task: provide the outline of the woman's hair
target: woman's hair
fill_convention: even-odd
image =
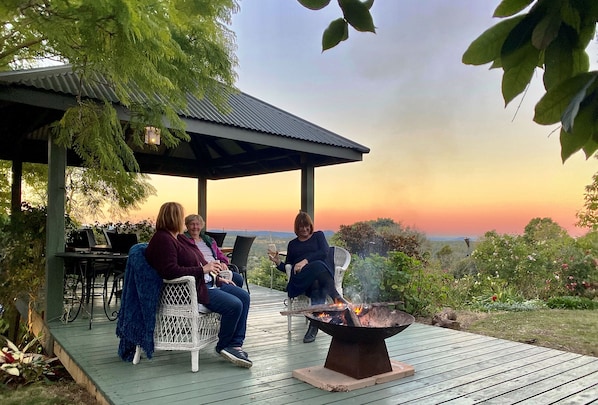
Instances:
[[[184,211],[182,205],[176,202],[168,202],[163,204],[160,208],[156,221],[156,230],[166,230],[172,232],[181,232],[184,219]]]
[[[310,234],[314,232],[314,227],[313,222],[311,218],[308,213],[302,211],[301,210],[297,216],[296,216],[294,224],[294,231],[297,236],[299,235],[299,228],[305,226],[309,226],[310,230]]]
[[[201,224],[204,224],[205,226],[205,222],[204,220],[200,215],[196,214],[190,214],[192,215],[188,215],[185,219],[185,226],[188,226],[189,223],[193,221],[197,221]]]

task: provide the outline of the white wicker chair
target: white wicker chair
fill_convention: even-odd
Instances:
[[[192,372],[197,372],[199,368],[199,350],[212,343],[217,341],[220,324],[220,314],[209,311],[204,305],[198,303],[194,276],[184,276],[170,280],[163,280],[164,284],[156,317],[156,324],[154,334],[154,350],[178,350],[191,351]],[[138,364],[141,356],[141,347],[137,346],[132,364]],[[232,279],[232,274],[229,269],[219,273],[225,278]]]
[[[330,251],[334,251],[334,275],[335,287],[341,296],[343,295],[343,291],[342,284],[345,273],[351,261],[351,255],[347,250],[341,247],[332,246]],[[288,298],[288,310],[297,310],[306,308],[311,305],[309,297],[301,295],[294,298]],[[285,269],[287,276],[287,280],[289,280],[291,275],[291,264],[286,264]],[[288,331],[291,332],[292,326],[292,315],[288,315]],[[295,314],[299,316],[305,316],[301,314]]]

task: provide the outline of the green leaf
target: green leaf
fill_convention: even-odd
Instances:
[[[332,21],[328,27],[324,32],[322,38],[322,52],[334,47],[342,41],[348,39],[348,24],[343,18],[339,18],[339,19]]]
[[[596,114],[596,106],[592,103],[587,103],[579,112],[575,118],[575,124],[569,132],[563,127],[560,134],[561,148],[561,157],[564,162],[572,155],[583,148],[589,142],[594,142],[592,138],[595,131],[596,123],[595,112]]]
[[[547,48],[545,54],[545,72],[543,77],[544,85],[547,90],[555,86],[562,81],[568,79],[578,72],[574,70],[575,61],[574,60],[574,50],[572,46],[570,34],[571,29],[563,25],[561,33]]]
[[[557,36],[562,22],[560,16],[555,13],[545,15],[534,29],[532,33],[531,41],[535,48],[542,50],[546,49]]]
[[[524,9],[531,4],[534,0],[503,0],[498,6],[495,10],[493,17],[507,17],[516,14]]]
[[[534,121],[539,124],[544,125],[548,125],[556,123],[560,121],[567,107],[571,104],[571,100],[583,89],[588,87],[588,83],[593,83],[596,79],[598,72],[590,72],[577,75],[560,83],[556,86],[548,90],[536,105],[535,110]]]
[[[319,10],[327,6],[330,2],[330,0],[298,0],[299,3],[304,7],[313,10]]]
[[[471,43],[463,55],[462,60],[463,64],[478,65],[485,64],[496,60],[500,58],[500,52],[505,40],[511,31],[525,16],[518,16],[513,18],[502,21],[487,30]]]
[[[503,69],[505,69],[502,82],[502,93],[506,106],[518,95],[523,92],[528,85],[537,66],[540,55],[540,51],[529,44],[521,48],[517,52],[510,54],[510,59],[516,59],[518,62],[514,64],[510,63],[512,67],[508,68],[504,68],[505,60],[501,59],[503,62]]]
[[[344,18],[352,27],[361,32],[371,32],[375,33],[375,28],[372,17],[367,6],[359,0],[339,0],[339,5],[343,11]]]
[[[595,76],[586,83],[578,93],[574,95],[569,104],[563,113],[561,120],[563,127],[567,132],[572,132],[574,125],[577,121],[577,117],[582,103],[587,98],[589,93],[588,90],[595,81]]]
[[[593,138],[584,144],[583,148],[582,148],[585,154],[587,160],[588,159],[598,150],[598,142]],[[593,133],[596,134],[596,131]]]
[[[526,53],[531,52],[536,53],[537,49],[535,49],[531,43],[531,38],[536,18],[532,17],[528,15],[519,22],[508,34],[504,41],[500,50],[500,57],[505,70],[515,67],[529,57]]]
[[[372,5],[373,7],[374,1],[375,0],[364,0],[363,3],[368,9],[371,9]]]

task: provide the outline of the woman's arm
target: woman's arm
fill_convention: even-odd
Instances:
[[[152,238],[149,243],[146,252],[146,258],[148,262],[158,273],[163,279],[172,279],[183,276],[190,275],[195,277],[198,281],[203,279],[203,269],[201,263],[192,257],[187,257],[193,252],[188,252],[178,244],[180,243],[167,233],[157,232]]]

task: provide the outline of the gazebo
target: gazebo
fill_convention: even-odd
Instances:
[[[170,150],[164,147],[133,149],[142,173],[196,178],[198,182],[198,212],[206,218],[207,180],[218,180],[296,170],[301,170],[301,209],[313,215],[314,201],[315,168],[324,166],[361,161],[368,148],[338,135],[239,91],[229,96],[230,113],[220,112],[209,99],[188,98],[188,111],[179,114],[191,139]],[[45,313],[46,319],[54,319],[60,316],[62,309],[62,260],[54,255],[64,250],[64,176],[66,166],[78,166],[81,162],[73,152],[57,146],[51,140],[50,125],[61,117],[66,109],[76,104],[78,95],[87,100],[109,100],[116,107],[121,122],[127,122],[131,113],[121,105],[106,80],[99,76],[87,80],[81,88],[77,75],[69,65],[26,70],[0,72],[0,159],[13,161],[12,201],[20,203],[22,162],[47,163],[49,168],[48,181],[48,196],[46,285],[47,293]]]

